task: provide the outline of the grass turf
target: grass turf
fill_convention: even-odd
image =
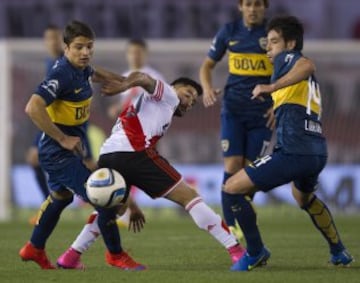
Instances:
[[[28,213],[20,213],[17,221],[0,224],[1,235],[0,240],[0,282],[62,282],[66,283],[79,282],[177,282],[266,282],[270,283],[293,282],[359,282],[360,264],[355,262],[348,268],[336,268],[328,266],[327,261],[329,257],[327,245],[319,233],[315,230],[306,214],[293,207],[271,207],[258,210],[260,227],[264,241],[272,253],[268,266],[244,273],[229,272],[230,260],[225,250],[204,232],[197,229],[188,216],[180,216],[174,211],[157,212],[151,211],[146,212],[148,219],[145,229],[139,234],[133,234],[122,229],[122,244],[136,260],[147,265],[149,269],[143,272],[133,272],[121,271],[106,265],[104,261],[104,245],[100,239],[82,258],[87,267],[86,271],[65,270],[41,271],[36,264],[21,262],[18,256],[18,250],[28,239],[32,229],[27,222]],[[53,262],[69,245],[80,230],[85,221],[88,210],[82,211],[71,210],[64,213],[63,217],[47,245],[47,252]],[[355,258],[360,258],[360,215],[337,215],[336,222],[344,242]]]

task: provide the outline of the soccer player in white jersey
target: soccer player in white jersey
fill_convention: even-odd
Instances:
[[[126,59],[128,66],[128,70],[121,74],[125,77],[129,76],[133,72],[138,71],[150,75],[152,78],[164,81],[164,78],[162,74],[148,64],[148,60],[149,54],[147,42],[143,39],[134,38],[129,40],[127,44],[126,51]],[[133,87],[121,93],[110,106],[108,109],[108,116],[112,119],[116,119],[121,111],[131,104],[144,90],[140,87]],[[126,209],[121,217],[117,218],[117,223],[119,227],[126,227],[132,224],[130,217],[131,217],[131,213],[130,209]],[[136,188],[130,190],[133,197],[136,193]],[[131,203],[130,206],[131,209]]]
[[[219,215],[206,205],[196,191],[188,185],[174,167],[156,151],[155,146],[157,142],[165,133],[171,123],[173,116],[182,116],[190,110],[202,93],[202,87],[196,82],[187,78],[179,78],[169,85],[160,80],[156,80],[146,74],[139,72],[133,72],[127,78],[119,77],[103,85],[102,92],[106,95],[111,95],[125,91],[130,88],[137,86],[143,88],[143,93],[134,102],[121,112],[113,128],[111,136],[105,141],[102,147],[99,162],[99,167],[113,168],[122,174],[128,187],[133,185],[141,189],[152,198],[162,197],[170,200],[185,208],[198,227],[208,232],[222,245],[227,249],[233,262],[242,257],[246,251],[239,244]],[[97,223],[96,213],[91,223],[86,224],[83,230],[71,247],[58,259],[70,263],[74,266],[79,266],[81,253],[85,251],[100,233]],[[106,260],[110,265],[112,261]]]

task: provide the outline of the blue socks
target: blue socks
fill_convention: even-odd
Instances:
[[[235,218],[231,209],[231,203],[229,202],[229,198],[224,194],[227,194],[223,191],[222,190],[221,195],[222,209],[225,222],[228,226],[235,226]],[[230,174],[226,172],[224,172],[223,181],[223,186],[226,182],[233,174]]]
[[[57,224],[63,209],[73,201],[73,197],[63,200],[53,199],[50,195],[43,203],[41,206],[38,217],[38,223],[34,228],[30,241],[35,247],[41,249],[45,248],[45,243]]]
[[[103,239],[107,248],[110,253],[115,254],[121,253],[122,251],[120,240],[120,236],[116,221],[117,208],[109,209],[100,208],[96,208],[99,214],[98,215],[98,225],[100,229]]]
[[[261,238],[259,230],[257,224],[257,217],[249,197],[239,194],[229,194],[223,191],[222,194],[231,209],[234,216],[242,230],[247,243],[247,250],[250,256],[255,256],[259,254],[264,246]]]

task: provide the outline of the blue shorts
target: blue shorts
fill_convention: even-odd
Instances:
[[[249,177],[259,190],[266,192],[276,187],[293,181],[296,188],[305,193],[310,193],[315,190],[318,182],[318,176],[326,164],[327,158],[326,156],[311,155],[306,155],[284,154],[281,150],[277,150],[271,155],[267,155],[254,161],[251,165],[246,167],[245,170]]]
[[[265,152],[271,138],[272,132],[266,125],[267,119],[259,116],[249,117],[245,117],[228,113],[221,113],[221,144],[224,157],[237,156],[242,156],[251,161],[252,161],[261,156],[263,152]]]
[[[50,164],[46,162],[41,162],[41,166],[49,175],[48,184],[50,191],[56,191],[69,190],[80,197],[85,201],[88,201],[86,193],[85,185],[87,180],[91,173],[91,171],[83,164],[81,159],[75,156],[73,157],[69,157],[60,164],[58,165]]]

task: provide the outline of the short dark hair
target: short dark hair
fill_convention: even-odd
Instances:
[[[267,26],[267,32],[271,31],[269,30],[274,30],[280,34],[281,34],[284,39],[285,43],[290,41],[295,40],[296,42],[294,49],[294,50],[301,51],[303,48],[303,41],[304,31],[303,24],[296,17],[292,16],[281,16],[271,19]]]
[[[131,45],[136,45],[141,47],[145,49],[149,48],[148,47],[147,43],[144,39],[140,38],[133,38],[129,40],[127,44],[128,46]]]
[[[203,93],[203,90],[200,84],[193,80],[189,78],[185,77],[180,77],[172,82],[171,85],[189,85],[193,87],[194,87],[200,97]]]
[[[264,4],[264,5],[267,9],[269,6],[269,0],[263,0]],[[243,1],[244,0],[239,0],[239,4],[242,5]]]
[[[86,24],[79,21],[73,21],[66,25],[66,26],[63,33],[63,39],[65,44],[68,45],[77,37],[82,36],[91,39],[95,39],[95,34],[93,30]]]

